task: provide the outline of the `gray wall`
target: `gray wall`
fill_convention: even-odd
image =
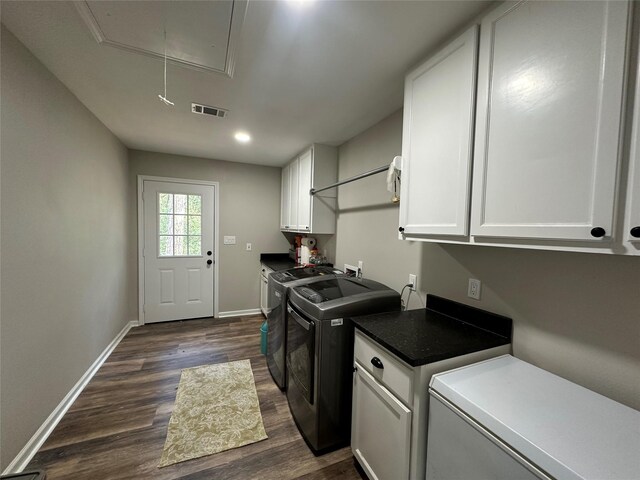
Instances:
[[[1,248],[1,394],[1,468],[6,466],[126,323],[128,296],[127,256],[128,229],[127,149],[3,26],[1,36]]]
[[[425,291],[512,317],[514,321],[513,351],[516,356],[639,410],[640,407],[640,257],[629,257],[460,245],[444,245],[397,240],[398,207],[390,204],[384,175],[377,175],[339,188],[338,233],[336,239],[336,265],[364,260],[364,276],[383,282],[398,290],[407,282],[409,273],[416,273],[422,301]],[[399,111],[341,146],[339,150],[339,177],[344,178],[383,165],[401,152],[402,117]],[[482,280],[482,296],[479,302],[465,296],[469,277]],[[420,308],[422,304],[414,295],[409,308]]]
[[[132,198],[137,198],[137,175],[146,175],[212,181],[219,182],[220,213],[218,238],[219,242],[219,311],[224,312],[260,308],[259,258],[260,253],[288,252],[288,243],[279,230],[281,169],[277,168],[150,152],[131,150],[129,154],[130,168],[129,185]],[[130,205],[130,281],[137,287],[137,201],[133,200]],[[137,295],[131,295],[130,318],[138,318]],[[236,235],[237,245],[224,245],[221,238],[226,235]],[[252,243],[252,251],[244,250],[248,242]]]

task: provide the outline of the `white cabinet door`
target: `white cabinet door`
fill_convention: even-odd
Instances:
[[[298,207],[299,185],[299,163],[297,158],[289,164],[289,215],[288,224],[290,230],[298,230]]]
[[[473,182],[472,236],[573,240],[593,240],[611,237],[614,210],[624,78],[625,50],[629,4],[624,1],[600,2],[507,2],[489,14],[482,22],[478,71],[478,100]]]
[[[290,209],[291,202],[290,195],[290,187],[289,174],[290,172],[289,165],[282,168],[281,185],[281,213],[280,228],[284,230],[289,229]]]
[[[401,480],[408,479],[411,444],[411,411],[382,386],[360,365],[356,362],[356,371],[354,375],[353,396],[351,447],[354,455],[367,474],[371,479],[384,480]]]
[[[465,236],[468,232],[475,99],[478,27],[474,26],[406,76],[405,83],[403,130],[403,182],[400,207],[400,226],[405,235],[416,234],[454,235]]]
[[[313,170],[312,165],[312,150],[310,149],[301,155],[298,160],[299,178],[299,183],[298,187],[299,192],[298,199],[298,230],[305,232],[310,231],[311,221],[311,198],[310,191],[312,187],[312,174]]]
[[[627,190],[627,196],[624,234],[626,239],[633,244],[636,248],[640,248],[640,62],[637,67],[636,76],[636,84],[634,102],[633,128],[631,149],[630,154]]]

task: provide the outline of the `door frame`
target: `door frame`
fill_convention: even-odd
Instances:
[[[137,252],[138,260],[138,325],[145,325],[144,303],[145,285],[145,271],[143,251],[145,243],[144,230],[144,218],[143,185],[144,181],[153,181],[169,183],[174,183],[193,184],[214,187],[214,279],[213,294],[214,318],[218,318],[219,312],[218,298],[219,286],[218,278],[219,274],[219,182],[167,177],[152,176],[144,175],[137,175],[137,236],[138,248]]]

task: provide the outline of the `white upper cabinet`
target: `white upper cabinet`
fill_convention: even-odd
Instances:
[[[282,168],[281,181],[281,215],[280,226],[281,230],[285,230],[289,229],[290,207],[290,201],[291,203],[290,194],[289,171],[289,165]]]
[[[335,188],[311,196],[310,192],[312,188],[320,188],[337,182],[337,147],[315,144],[295,158],[282,169],[281,230],[304,233],[331,234],[335,233],[337,193]]]
[[[288,221],[289,229],[294,230],[298,230],[298,206],[299,202],[298,200],[299,190],[298,192],[299,184],[299,162],[296,157],[289,165],[289,196],[290,200],[289,205],[289,219]]]
[[[298,216],[297,229],[300,231],[310,231],[311,221],[311,197],[310,193],[312,182],[312,150],[308,150],[299,157],[298,161],[299,175]]]
[[[640,63],[636,70],[636,83],[633,114],[633,128],[631,142],[629,170],[627,189],[626,216],[625,215],[624,232],[625,238],[629,243],[629,248],[640,253]],[[640,48],[640,38],[638,47]]]
[[[403,161],[403,172],[400,209],[400,231],[405,234],[466,236],[468,232],[475,101],[478,27],[474,26],[406,76],[405,85],[402,151]]]
[[[618,170],[629,4],[623,1],[601,2],[528,2],[516,3],[506,2],[482,20],[478,72],[477,122],[474,165],[471,234],[480,237],[568,240],[611,240],[616,199],[616,183]]]

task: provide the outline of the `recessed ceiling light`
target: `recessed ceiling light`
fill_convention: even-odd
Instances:
[[[236,132],[234,136],[237,141],[241,143],[246,143],[250,142],[251,138],[251,137],[248,133],[239,131],[241,132]]]

